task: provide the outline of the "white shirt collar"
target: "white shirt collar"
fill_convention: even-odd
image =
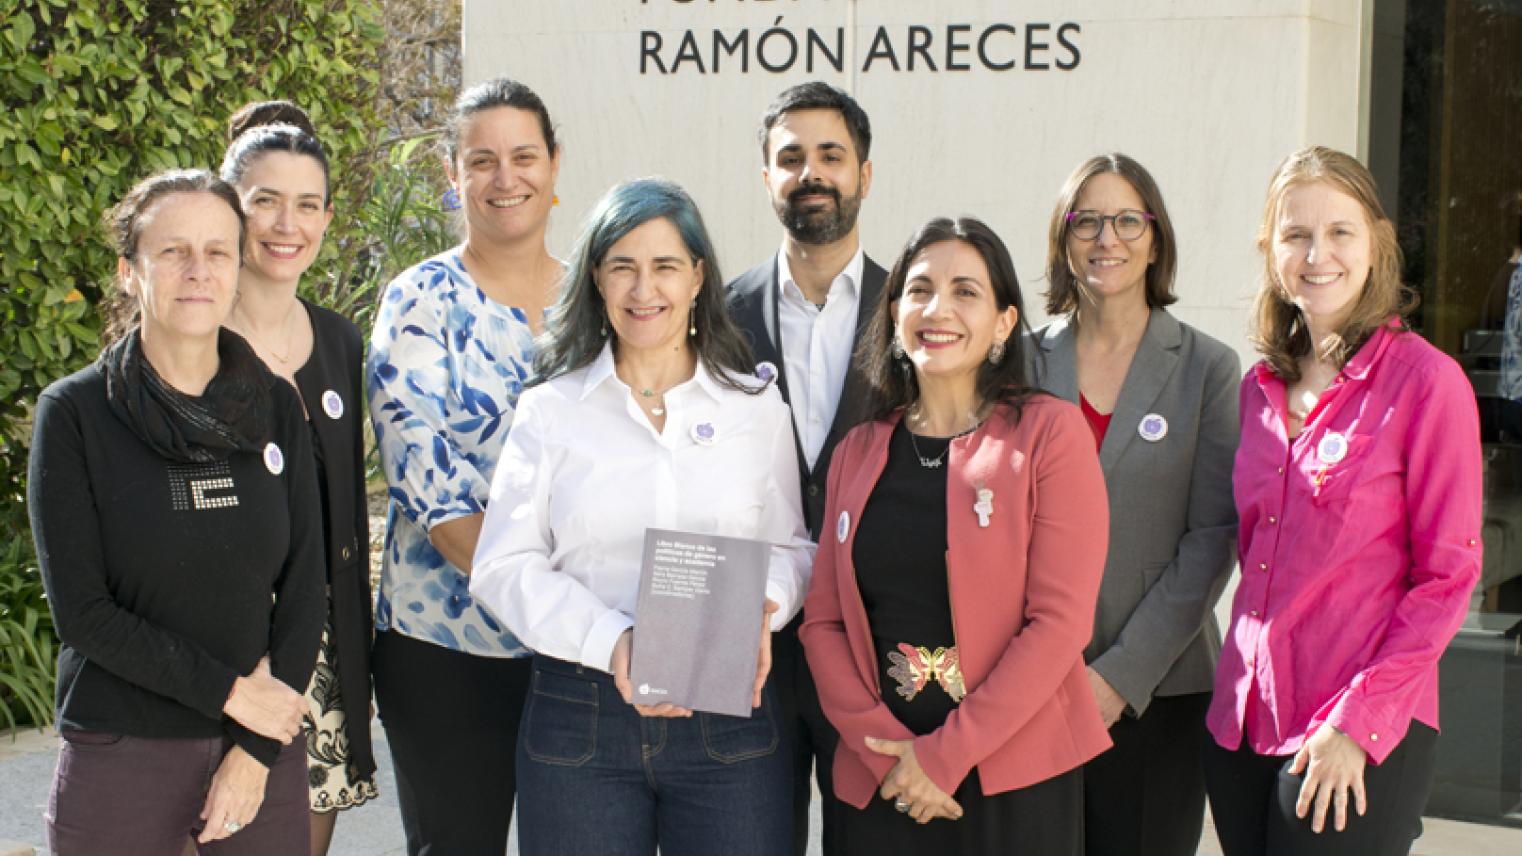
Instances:
[[[860,284],[864,268],[864,249],[859,245],[857,250],[843,270],[833,279],[829,293],[833,295],[843,282],[853,299],[859,298]],[[807,302],[792,275],[785,248],[778,250],[777,263],[778,274],[777,279],[782,299],[802,303]]]
[[[586,368],[586,376],[579,396],[583,401],[596,389],[611,379],[619,385],[628,388],[616,375],[611,339],[603,348],[596,359]],[[667,393],[682,389],[695,381],[695,385],[717,401],[722,400],[723,388],[709,372],[699,358],[693,380],[679,384]]]

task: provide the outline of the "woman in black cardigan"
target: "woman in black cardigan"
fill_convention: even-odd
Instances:
[[[232,117],[221,177],[236,188],[249,221],[237,298],[226,326],[244,336],[270,370],[297,388],[313,435],[326,538],[329,602],[328,621],[313,678],[306,692],[309,708],[306,719],[313,856],[326,855],[339,811],[361,805],[377,795],[369,727],[372,622],[368,554],[368,517],[364,491],[363,399],[360,376],[363,354],[361,335],[347,318],[297,298],[298,282],[316,258],[331,215],[327,159],[306,114],[288,101],[250,103]]]
[[[115,209],[110,220],[124,305],[142,316],[89,367],[51,385],[37,401],[27,499],[42,573],[60,640],[57,699],[62,748],[46,815],[50,851],[56,854],[175,854],[194,836],[202,854],[301,853],[308,841],[301,694],[311,672],[323,618],[321,528],[309,437],[295,393],[268,373],[243,339],[220,328],[231,306],[239,264],[243,220],[235,192],[209,171],[166,172],[140,183]]]

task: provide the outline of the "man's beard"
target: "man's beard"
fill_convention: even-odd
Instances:
[[[860,206],[860,195],[842,196],[837,189],[819,184],[809,184],[795,188],[783,202],[774,206],[782,224],[792,238],[799,243],[815,245],[834,243],[849,234],[855,226]],[[805,208],[800,201],[803,196],[817,196],[822,194],[830,197],[835,203],[833,207]]]

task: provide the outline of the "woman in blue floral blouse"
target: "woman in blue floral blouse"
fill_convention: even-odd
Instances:
[[[560,161],[552,124],[543,103],[526,85],[498,78],[467,89],[458,100],[445,133],[449,178],[464,210],[465,243],[409,269],[389,284],[376,316],[366,374],[371,414],[390,491],[373,667],[377,701],[391,750],[409,853],[503,853],[515,791],[514,760],[518,723],[529,675],[529,651],[469,594],[468,577],[494,469],[524,384],[530,378],[534,341],[563,270],[544,245]]]

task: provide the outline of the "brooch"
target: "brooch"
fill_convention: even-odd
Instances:
[[[937,647],[933,651],[923,646],[913,646],[907,643],[898,643],[897,650],[888,652],[887,657],[892,665],[887,672],[898,684],[896,692],[907,701],[912,700],[932,681],[937,682],[954,702],[960,702],[966,695],[964,680],[960,668],[959,653],[956,647]]]
[[[993,512],[993,490],[986,487],[979,487],[976,492],[976,500],[973,506],[973,511],[977,514],[980,528],[987,528],[990,524],[990,517]]]

